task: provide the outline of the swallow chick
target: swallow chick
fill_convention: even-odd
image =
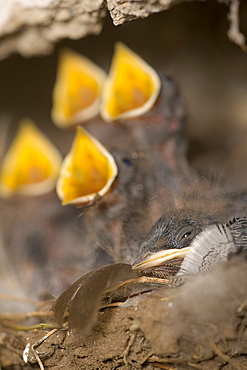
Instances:
[[[216,220],[211,216],[198,211],[190,210],[180,210],[171,215],[169,214],[162,216],[156,223],[151,230],[146,239],[141,245],[139,254],[133,264],[133,268],[148,276],[153,276],[161,278],[165,278],[172,275],[176,275],[179,270],[181,263],[187,254],[194,238],[208,226],[216,223]]]
[[[243,217],[239,218],[235,218],[226,224],[221,224],[213,222],[210,225],[210,220],[208,219],[209,224],[204,227],[202,226],[206,219],[201,218],[201,224],[194,220],[188,217],[180,221],[176,218],[170,219],[165,228],[163,222],[163,234],[175,237],[171,244],[177,246],[176,248],[164,249],[160,249],[159,251],[147,254],[143,261],[141,258],[142,248],[139,256],[133,266],[133,268],[139,270],[145,275],[157,276],[163,278],[172,275],[181,276],[194,274],[209,269],[222,262],[226,261],[230,254],[242,249],[247,250],[247,218]],[[149,239],[142,244],[147,252]],[[189,234],[188,229],[189,225],[194,227],[193,232]],[[157,223],[151,231],[156,230],[163,217]],[[162,238],[155,238],[157,246]],[[168,227],[170,229],[172,224],[173,226],[169,233]],[[188,235],[185,237],[185,231]],[[201,227],[201,232],[198,232]],[[166,234],[164,231],[166,228]]]

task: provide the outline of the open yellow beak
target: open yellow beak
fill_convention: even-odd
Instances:
[[[55,124],[61,127],[67,127],[81,123],[94,117],[99,113],[102,87],[105,79],[105,72],[87,58],[67,49],[61,52],[58,65],[57,77],[53,92],[53,100],[52,117]]]
[[[62,202],[63,205],[70,204],[85,204],[94,201],[96,195],[102,196],[106,194],[109,190],[117,175],[118,171],[117,166],[113,157],[106,149],[103,145],[85,130],[79,126],[77,128],[75,137],[70,151],[64,159],[57,184],[57,193]]]
[[[178,258],[185,258],[188,253],[190,249],[190,247],[185,247],[187,248],[177,249],[173,249],[163,250],[153,254],[147,258],[143,261],[133,266],[132,268],[136,270],[143,271],[149,268],[160,266],[164,264],[168,261]]]
[[[108,121],[112,121],[139,116],[150,110],[154,104],[160,91],[161,83],[159,78],[155,70],[136,54],[123,44],[119,42],[115,45],[115,50],[109,75],[105,83],[103,90],[102,99],[101,114],[104,120]]]
[[[58,176],[62,158],[58,150],[53,145],[34,124],[31,120],[25,119],[20,122],[20,127],[12,144],[2,162],[0,177],[0,195],[3,197],[9,197],[15,194],[32,195],[40,195],[48,192],[54,188]]]

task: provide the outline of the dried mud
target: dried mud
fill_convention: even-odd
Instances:
[[[213,269],[196,275],[180,287],[172,288],[161,288],[133,307],[119,308],[107,308],[99,313],[97,323],[84,341],[80,343],[65,330],[54,330],[50,336],[45,339],[47,331],[35,330],[27,332],[19,332],[2,327],[0,340],[1,350],[0,364],[2,369],[31,369],[36,368],[55,369],[152,369],[156,368],[167,369],[247,369],[247,288],[246,284],[247,264],[245,255],[239,255]],[[25,348],[25,356],[22,355]]]

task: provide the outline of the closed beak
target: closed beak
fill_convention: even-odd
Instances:
[[[188,253],[190,249],[190,247],[185,247],[187,248],[178,249],[174,249],[162,250],[147,257],[147,258],[140,262],[133,265],[132,268],[136,270],[143,271],[149,268],[151,268],[163,265],[165,262],[178,258],[182,259],[185,258]]]

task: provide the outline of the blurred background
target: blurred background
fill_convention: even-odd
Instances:
[[[158,14],[153,15],[146,19],[136,20],[118,27],[114,26],[109,15],[105,17],[103,31],[97,36],[88,36],[78,41],[64,40],[56,45],[55,51],[51,55],[27,59],[14,55],[5,60],[0,62],[0,112],[8,114],[13,125],[24,116],[30,116],[44,130],[50,130],[49,135],[60,149],[66,151],[63,140],[68,135],[53,127],[50,116],[52,91],[56,74],[57,54],[62,47],[69,47],[90,58],[105,69],[109,70],[115,42],[121,40],[141,56],[156,69],[165,73],[175,79],[186,102],[188,111],[187,132],[190,143],[189,156],[191,163],[200,169],[210,167],[210,171],[217,170],[222,171],[222,167],[231,152],[243,139],[246,134],[247,107],[246,103],[247,95],[246,85],[247,75],[246,61],[247,57],[240,48],[229,41],[226,34],[228,29],[227,12],[227,7],[214,1],[185,3]],[[240,9],[241,31],[247,34],[247,4],[242,1]]]
[[[173,78],[178,86],[187,108],[187,121],[188,157],[190,164],[201,174],[227,180],[241,191],[246,189],[247,169],[247,56],[240,48],[229,41],[226,34],[229,26],[227,19],[227,6],[214,1],[184,3],[158,14],[117,27],[113,25],[109,15],[105,17],[103,31],[97,36],[88,36],[78,41],[64,40],[58,43],[51,55],[26,59],[18,55],[13,55],[0,62],[0,125],[10,122],[7,146],[14,134],[19,120],[23,117],[31,117],[64,155],[69,151],[74,134],[73,130],[66,131],[56,128],[51,120],[52,89],[55,81],[58,52],[64,47],[68,47],[86,56],[107,71],[109,70],[115,42],[122,41],[156,69]],[[44,275],[49,276],[50,285],[47,289],[56,294],[91,267],[97,267],[95,256],[88,251],[82,252],[81,243],[85,241],[80,224],[80,210],[72,207],[62,207],[56,196],[51,194],[41,199],[6,201],[1,200],[0,207],[1,225],[10,258],[15,266],[21,265],[18,275],[24,282],[33,281],[33,287],[42,286]],[[247,35],[247,3],[242,1],[240,10],[241,31]],[[69,259],[70,247],[72,251],[70,263],[63,266],[64,261]],[[27,230],[30,219],[33,223],[32,231]],[[36,274],[36,265],[41,266],[41,273]],[[82,267],[82,260],[93,261]],[[49,244],[49,254],[44,247],[38,246]],[[54,267],[61,272],[54,277]],[[97,251],[107,264],[108,259]],[[40,231],[40,225],[44,225],[44,233]],[[20,264],[23,259],[25,268]]]

